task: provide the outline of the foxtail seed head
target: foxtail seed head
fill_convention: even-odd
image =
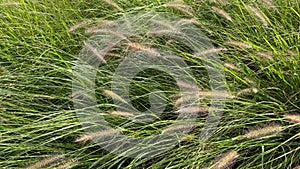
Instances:
[[[29,169],[39,169],[47,167],[49,167],[56,164],[57,162],[63,158],[64,158],[64,155],[56,155],[49,157],[42,160],[26,168]]]
[[[209,168],[214,169],[226,169],[232,165],[237,157],[239,156],[237,151],[231,150],[230,151],[226,153],[211,167]]]
[[[73,32],[87,25],[90,21],[84,20],[86,21],[82,21],[76,24],[69,28],[69,32]]]
[[[252,49],[252,46],[243,42],[237,41],[230,41],[226,42],[228,45],[242,49]]]
[[[266,27],[268,24],[268,22],[266,18],[261,12],[262,11],[258,11],[260,10],[254,7],[255,6],[247,5],[247,8],[261,21]]]
[[[100,138],[104,138],[103,139],[111,137],[119,131],[116,130],[103,130],[103,131],[92,133],[85,135],[81,136],[74,141],[75,142],[80,143],[84,143],[90,141],[94,139]]]
[[[193,16],[193,14],[189,6],[184,3],[184,1],[180,0],[175,0],[170,2],[164,5],[167,6],[165,7],[172,8],[181,12],[187,14],[191,16]]]
[[[120,12],[124,11],[120,6],[111,0],[104,0],[102,1],[109,5],[118,10],[118,11],[122,11]]]
[[[300,123],[300,115],[298,114],[288,114],[284,116],[285,119],[293,123]]]
[[[225,67],[232,70],[240,72],[238,71],[241,71],[238,67],[231,63],[224,63],[224,67]]]
[[[280,132],[282,131],[283,127],[280,125],[274,124],[276,125],[272,125],[265,127],[254,130],[253,130],[249,132],[244,135],[243,134],[243,138],[248,139],[252,139],[261,138],[269,136],[275,135]]]
[[[126,117],[127,118],[134,117],[134,114],[128,112],[118,111],[112,111],[109,113],[113,116],[120,117]]]
[[[112,91],[110,90],[103,90],[103,93],[107,96],[113,98],[111,99],[115,99],[124,102],[122,103],[127,103],[123,98]]]
[[[232,21],[232,19],[230,15],[230,14],[223,10],[217,7],[213,6],[212,9],[221,16],[227,20]]]

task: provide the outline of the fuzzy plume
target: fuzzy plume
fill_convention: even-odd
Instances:
[[[69,32],[71,32],[71,33],[85,26],[89,23],[91,22],[86,20],[84,21],[82,21],[76,24],[69,28]]]
[[[226,169],[230,167],[234,162],[239,155],[237,151],[231,150],[230,151],[222,155],[222,157],[212,166],[208,168],[210,169]]]
[[[84,42],[84,44],[87,49],[88,50],[92,52],[94,54],[101,60],[102,60],[103,63],[107,63],[105,59],[104,58],[103,54],[100,53],[97,49],[98,48],[96,48],[89,43],[88,42]]]
[[[13,7],[17,6],[21,6],[22,4],[23,3],[15,2],[8,2],[6,3],[0,3],[0,6]]]
[[[229,92],[215,91],[211,91],[199,90],[199,91],[192,94],[186,94],[182,96],[176,100],[174,105],[175,107],[179,107],[180,105],[184,103],[188,103],[193,102],[199,100],[203,98],[220,98],[233,99],[236,97]]]
[[[103,90],[103,93],[107,96],[113,98],[111,99],[115,99],[125,103],[127,103],[123,98],[112,91],[110,90]]]
[[[194,57],[198,57],[205,56],[215,55],[222,52],[227,51],[227,49],[225,48],[214,48],[212,49],[208,49],[203,51],[199,53],[194,54]]]
[[[180,114],[195,113],[205,113],[211,108],[208,106],[188,106],[190,107],[185,107],[178,110],[177,112]]]
[[[118,117],[126,117],[127,118],[134,117],[134,114],[128,112],[118,111],[112,111],[111,110],[110,115]]]
[[[132,42],[128,42],[127,45],[128,46],[134,50],[139,50],[144,51],[155,56],[159,56],[160,54],[157,50],[153,49],[150,45],[148,45],[141,43]]]
[[[78,159],[72,159],[70,160],[69,160],[58,166],[57,167],[56,169],[69,169],[73,167],[75,164],[76,166],[77,160]]]
[[[270,61],[274,60],[270,53],[266,52],[257,52],[254,54],[260,57],[265,60],[270,60]]]
[[[271,8],[275,8],[275,6],[272,0],[261,0],[261,4],[262,2],[266,7]]]
[[[282,131],[283,127],[280,125],[274,124],[276,125],[270,125],[266,127],[255,129],[257,130],[253,130],[249,132],[244,135],[243,134],[243,138],[248,139],[252,139],[261,138],[269,136],[275,135],[281,131]]]
[[[230,41],[226,42],[226,43],[231,46],[240,48],[241,49],[252,49],[252,46],[243,42],[237,41]]]
[[[115,130],[103,130],[103,131],[92,133],[85,135],[81,136],[74,141],[75,142],[80,143],[84,143],[90,141],[94,139],[101,138],[105,138],[103,139],[110,137],[111,137],[119,131]]]
[[[180,0],[175,0],[170,2],[164,5],[167,6],[165,7],[172,8],[179,11],[183,13],[185,13],[191,16],[193,16],[193,14],[189,6],[184,3],[184,1]]]
[[[198,91],[200,90],[197,85],[192,84],[188,82],[180,81],[178,81],[177,84],[180,88],[184,88]]]
[[[221,16],[227,20],[232,21],[232,19],[230,15],[225,11],[217,7],[213,6],[212,9]]]
[[[104,0],[102,1],[109,5],[118,10],[118,11],[122,11],[120,12],[124,11],[120,6],[111,0]]]
[[[166,128],[161,132],[163,133],[173,133],[180,132],[189,131],[193,126],[189,124],[174,124],[176,125],[171,125]]]
[[[300,115],[298,114],[288,114],[284,116],[285,119],[293,123],[300,123]]]
[[[237,96],[244,96],[248,95],[252,93],[258,93],[258,89],[254,87],[250,87],[252,88],[248,88],[244,89],[237,93]]]
[[[247,5],[247,7],[253,14],[254,15],[266,26],[268,25],[268,22],[266,18],[261,12],[261,11],[253,6],[249,5]]]
[[[240,72],[238,71],[241,71],[238,67],[233,64],[229,63],[224,63],[224,67],[225,67],[232,70]]]
[[[53,165],[54,165],[63,158],[64,158],[64,155],[56,155],[49,157],[42,160],[26,168],[29,169],[39,169],[52,166]]]
[[[87,34],[93,34],[98,32],[98,30],[107,26],[112,26],[114,22],[109,20],[102,20],[100,21],[96,24],[86,29],[85,32]]]

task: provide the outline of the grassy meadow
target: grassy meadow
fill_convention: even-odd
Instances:
[[[116,169],[122,168],[131,169],[228,169],[300,169],[300,0],[177,0],[173,1],[159,0],[37,0],[0,0],[0,168],[6,169],[23,168],[32,169],[49,168],[64,169],[68,168],[81,169],[91,168]],[[183,110],[178,107],[185,100],[180,97],[179,85],[189,88],[188,84],[178,83],[167,73],[152,69],[140,72],[130,83],[130,101],[136,109],[142,112],[149,109],[149,93],[158,89],[164,92],[166,108],[163,114],[152,122],[137,124],[132,122],[133,112],[117,112],[113,99],[123,100],[110,90],[111,80],[120,62],[133,52],[141,50],[150,50],[154,47],[163,49],[172,53],[186,61],[193,73],[193,79],[199,89],[199,95],[210,92],[209,78],[201,60],[192,54],[189,47],[168,38],[143,35],[122,41],[103,58],[106,63],[100,64],[97,71],[95,95],[97,99],[98,107],[109,124],[129,137],[142,138],[167,131],[166,127],[176,122],[178,114],[192,111],[198,115],[195,126],[172,149],[145,159],[137,150],[136,159],[109,152],[92,140],[111,133],[96,133],[88,134],[78,118],[74,104],[72,85],[74,78],[74,68],[79,55],[87,40],[110,23],[128,14],[134,15],[147,12],[160,12],[189,21],[209,39],[215,49],[204,51],[205,54],[218,54],[223,64],[218,67],[225,72],[226,81],[225,86],[231,97],[224,102],[223,114],[211,137],[204,141],[198,139],[204,124],[210,99],[201,95],[201,100]]]

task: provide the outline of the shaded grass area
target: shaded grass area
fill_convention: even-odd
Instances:
[[[41,1],[18,1],[15,5],[3,0],[0,7],[0,114],[0,168],[25,168],[39,162],[50,163],[52,168],[66,166],[76,168],[202,168],[214,165],[221,155],[231,150],[236,150],[239,154],[231,168],[293,168],[299,165],[299,123],[294,123],[284,118],[286,114],[300,114],[299,102],[300,74],[299,58],[300,32],[300,6],[297,0],[272,1],[274,8],[262,2],[242,1],[201,1],[172,2],[172,6],[165,5],[168,1],[114,1],[123,11],[109,3],[94,1],[56,1],[45,0]],[[199,118],[196,128],[181,142],[171,150],[148,159],[137,158],[133,159],[111,154],[93,142],[77,143],[76,139],[85,133],[76,115],[72,98],[72,69],[86,39],[92,36],[85,31],[103,20],[112,20],[122,17],[124,13],[133,14],[147,11],[155,11],[164,12],[184,18],[194,18],[200,30],[209,38],[216,48],[226,48],[225,52],[218,53],[225,64],[222,68],[226,71],[227,89],[236,97],[226,103],[224,114],[218,127],[211,138],[204,142],[199,142],[200,129],[203,125],[203,119]],[[178,88],[169,76],[153,70],[149,70],[140,74],[132,83],[131,96],[136,107],[141,110],[147,109],[149,92],[157,88],[167,92],[168,110],[174,113],[174,94],[178,93]],[[108,59],[108,64],[99,67],[97,79],[97,101],[109,122],[115,127],[127,122],[127,119],[111,116],[108,112],[115,108],[112,100],[101,92],[105,89],[110,89],[110,81],[114,71],[128,50],[124,48],[123,50],[114,52],[117,56]],[[173,52],[186,59],[193,69],[199,88],[210,90],[202,69],[203,65],[179,44],[168,45],[164,40],[142,37],[144,41],[149,41],[151,45],[160,47]],[[126,128],[124,132],[136,137],[142,137],[161,131],[163,127],[175,121],[173,116],[167,115],[161,119],[145,126],[133,126]],[[277,124],[283,127],[282,131],[269,137],[257,138],[245,140],[238,138],[246,133],[273,124]],[[63,160],[54,160],[42,161],[44,158],[64,154]],[[85,25],[70,32],[70,28],[83,21],[88,21]],[[249,89],[255,88],[259,92],[254,92]],[[231,18],[226,17],[223,12],[227,13]]]

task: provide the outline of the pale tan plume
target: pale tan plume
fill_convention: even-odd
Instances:
[[[242,138],[249,139],[263,138],[264,137],[275,135],[284,129],[283,128],[281,125],[276,124],[274,125],[270,125],[265,127],[259,128],[258,129],[249,131],[249,132],[242,136]]]
[[[252,49],[252,46],[243,42],[239,41],[234,41],[230,40],[232,41],[227,41],[226,43],[231,46],[240,48],[241,49]]]
[[[12,7],[21,6],[22,4],[23,3],[15,2],[9,2],[5,3],[0,3],[0,6]]]
[[[178,110],[177,113],[181,114],[196,113],[204,113],[209,112],[207,111],[211,108],[208,106],[188,106],[190,107],[185,107]]]
[[[224,63],[224,67],[235,71],[239,71],[237,72],[241,71],[240,68],[239,68],[233,64],[231,63],[226,63],[228,62]]]
[[[227,51],[227,49],[225,48],[211,48],[213,49],[208,49],[198,53],[194,54],[194,57],[197,57],[213,55],[219,54],[219,53]]]
[[[300,114],[287,114],[283,116],[285,117],[284,118],[289,121],[293,123],[300,123]]]
[[[259,90],[255,87],[250,87],[252,88],[248,88],[244,89],[237,93],[237,96],[244,96],[248,95],[252,93],[258,93]]]
[[[118,95],[114,92],[110,90],[103,90],[103,93],[107,96],[117,100],[121,101],[125,103],[127,103],[122,97]]]
[[[179,11],[183,13],[185,13],[191,16],[193,16],[193,13],[188,5],[185,4],[184,1],[180,0],[175,0],[170,2],[166,4],[165,3],[165,7],[172,8]]]
[[[134,117],[134,114],[128,112],[120,111],[112,110],[114,111],[112,111],[109,113],[113,116],[120,117],[126,117],[127,118]]]
[[[222,155],[222,157],[212,166],[208,168],[213,169],[226,169],[232,165],[234,163],[235,159],[239,157],[239,156],[238,152],[234,150],[230,150],[230,151]]]
[[[119,11],[123,12],[124,10],[117,4],[113,1],[111,0],[102,0],[102,1],[111,6]]]
[[[270,53],[268,52],[257,52],[254,54],[260,57],[265,60],[270,60],[270,61],[274,60]]]
[[[104,55],[101,54],[98,50],[98,49],[93,46],[89,43],[88,42],[84,42],[85,47],[99,58],[103,63],[107,63],[105,59],[104,60]]]
[[[94,139],[100,138],[104,138],[111,137],[118,133],[118,130],[114,130],[110,129],[109,130],[105,130],[97,132],[91,133],[78,137],[74,142],[81,143],[85,143]]]
[[[165,128],[162,132],[163,133],[171,133],[182,132],[189,131],[193,126],[190,124],[186,124],[188,123],[180,124],[181,123],[177,124],[171,125]]]
[[[73,32],[85,26],[89,23],[91,22],[87,20],[83,20],[85,21],[82,21],[76,24],[69,28],[69,32]]]
[[[223,10],[217,7],[213,6],[212,9],[221,16],[227,20],[232,21],[232,19],[230,15],[230,14]]]
[[[49,157],[48,157],[42,160],[37,162],[26,168],[27,169],[39,169],[47,167],[49,167],[56,164],[59,161],[64,158],[64,155],[54,155]]]
[[[104,28],[108,26],[108,27],[113,25],[114,22],[109,20],[102,20],[100,21],[96,24],[86,29],[85,32],[87,34],[93,34],[98,33],[99,29]]]
[[[128,46],[133,49],[136,50],[141,50],[146,52],[155,56],[160,56],[160,53],[149,45],[141,43],[133,42],[128,42],[127,45]]]
[[[247,5],[247,7],[260,21],[266,26],[269,24],[266,17],[262,14],[260,10],[255,7],[251,5]]]

